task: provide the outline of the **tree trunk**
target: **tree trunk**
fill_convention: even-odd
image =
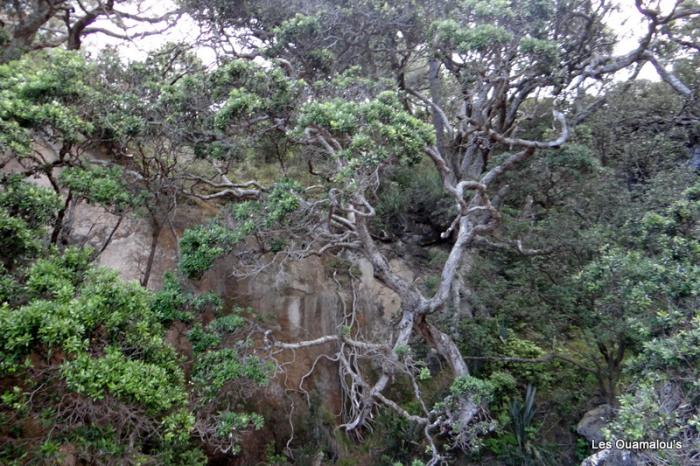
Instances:
[[[119,228],[123,220],[124,216],[125,215],[120,215],[115,225],[106,239],[99,251],[97,255],[99,256],[100,254],[104,252],[111,242],[114,236],[114,235]]]
[[[622,364],[625,354],[626,346],[623,341],[619,341],[616,346],[613,342],[609,348],[606,344],[599,343],[598,348],[605,361],[605,366],[598,369],[597,376],[601,392],[607,403],[612,406],[617,406],[617,396],[616,385],[622,369]]]
[[[50,242],[51,244],[56,245],[60,236],[60,234],[63,228],[63,224],[65,217],[66,212],[72,200],[72,193],[73,192],[69,191],[63,206],[59,211],[57,216],[55,225],[51,235]]]
[[[150,277],[160,234],[162,228],[161,224],[157,222],[153,222],[152,227],[152,236],[149,254],[141,284],[143,287],[147,287]]]
[[[439,71],[440,65],[436,59],[429,60],[429,74],[430,92],[431,100],[437,105],[441,107],[443,106],[442,101],[441,82],[439,78]],[[436,140],[436,144],[440,152],[443,152],[445,148],[444,134],[445,130],[444,125],[439,114],[433,110],[432,115],[433,125],[435,130]]]
[[[439,354],[445,358],[450,366],[455,377],[459,377],[469,375],[469,370],[457,346],[449,336],[435,327],[426,320],[426,316],[422,314],[416,323],[416,327],[426,342],[431,346],[437,350]]]

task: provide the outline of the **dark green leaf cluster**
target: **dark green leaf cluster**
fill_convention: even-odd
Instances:
[[[45,233],[47,225],[51,224],[61,205],[60,199],[53,191],[22,180],[20,176],[7,176],[0,186],[0,256],[5,267],[10,269],[19,260],[37,253],[41,247],[41,240]]]
[[[211,348],[218,346],[221,342],[220,336],[199,324],[195,324],[187,334],[187,336],[191,344],[194,353],[201,353]]]
[[[405,111],[395,93],[386,91],[369,101],[355,102],[338,99],[322,102],[312,102],[303,107],[297,123],[299,133],[310,127],[321,127],[339,140],[348,142],[335,154],[338,157],[348,161],[345,171],[337,176],[350,177],[355,170],[370,169],[391,158],[406,164],[416,163],[422,156],[425,147],[434,144],[435,136],[432,127]]]
[[[139,205],[140,199],[128,190],[123,171],[120,167],[92,167],[87,169],[78,167],[69,167],[62,171],[59,177],[61,184],[72,191],[75,196],[84,199],[88,202],[110,207],[119,212],[131,207]]]
[[[481,379],[468,375],[456,378],[450,388],[450,392],[453,397],[460,397],[469,396],[477,403],[488,403],[492,396],[493,396],[494,386],[490,381]]]
[[[219,346],[222,342],[222,338],[238,330],[244,326],[246,320],[240,315],[241,309],[236,307],[231,314],[216,318],[205,327],[198,323],[194,325],[187,335],[192,345],[194,353],[201,353],[209,349]]]
[[[284,223],[285,219],[296,211],[300,205],[299,193],[301,189],[299,183],[289,180],[282,180],[273,186],[262,201],[248,201],[232,205],[231,214],[235,223],[235,228],[230,228],[222,224],[222,221],[215,221],[205,225],[199,225],[185,231],[180,242],[181,252],[180,269],[188,278],[198,278],[211,267],[216,259],[230,252],[234,247],[248,236],[256,232],[267,230]]]
[[[29,228],[36,229],[51,223],[60,205],[60,200],[54,191],[23,180],[21,176],[11,175],[4,179],[0,188],[0,208],[6,211],[8,215],[19,218],[26,223]]]
[[[244,235],[238,230],[231,230],[217,223],[211,223],[207,225],[202,225],[186,230],[180,241],[181,255],[179,266],[183,273],[190,278],[198,278],[211,267],[215,260],[230,250],[231,247],[243,239]]]
[[[30,129],[46,131],[53,130],[63,141],[76,142],[93,130],[92,124],[80,116],[79,103],[92,95],[92,91],[85,81],[88,66],[78,54],[59,50],[53,50],[35,55],[26,55],[21,59],[0,65],[0,126],[3,130],[0,136],[0,148],[12,151],[19,154],[27,154],[30,150]]]
[[[684,407],[696,405],[700,395],[700,387],[697,382],[700,376],[700,316],[697,305],[700,294],[700,238],[697,233],[700,220],[700,189],[695,185],[685,191],[684,196],[662,212],[647,214],[641,223],[642,233],[639,243],[640,249],[623,255],[637,254],[638,262],[650,264],[657,272],[642,276],[629,276],[628,281],[638,280],[640,287],[644,283],[660,295],[650,301],[646,313],[638,312],[630,318],[630,324],[636,335],[642,342],[640,351],[627,362],[627,369],[632,379],[629,390],[620,397],[620,408],[616,418],[607,431],[610,436],[634,440],[651,440],[678,441],[682,448],[660,454],[665,457],[683,462],[692,447],[683,443],[698,427],[697,413]],[[635,287],[628,294],[636,298]]]
[[[213,95],[216,100],[220,98],[225,99],[221,109],[215,114],[214,121],[215,127],[223,130],[230,125],[257,115],[274,115],[278,117],[285,115],[291,111],[303,87],[303,82],[290,79],[283,70],[276,66],[266,69],[252,62],[243,60],[234,60],[217,69],[210,78],[214,91]]]
[[[24,417],[47,416],[47,423],[55,426],[51,441],[76,443],[86,457],[98,460],[126,461],[146,454],[154,458],[162,453],[161,461],[166,461],[166,457],[193,454],[188,445],[194,419],[188,408],[189,396],[179,358],[163,337],[164,332],[157,315],[152,311],[149,292],[136,284],[120,281],[115,272],[90,268],[91,251],[69,248],[64,253],[35,261],[17,288],[27,303],[16,307],[5,304],[0,308],[0,375],[6,380],[15,380],[14,391],[3,395],[2,414],[19,421]],[[87,410],[105,410],[114,414],[94,420],[91,428],[113,432],[104,438],[111,446],[103,450],[95,448],[97,440],[91,438],[80,418],[65,418],[57,408],[61,396],[73,399]],[[33,393],[33,399],[22,399],[23,393]],[[148,451],[158,444],[157,452]],[[137,434],[137,440],[127,440]]]
[[[484,52],[493,48],[506,45],[512,40],[512,36],[510,32],[503,28],[492,24],[481,24],[474,27],[465,27],[453,20],[444,20],[433,24],[433,30],[434,40],[446,48],[453,49],[459,53],[466,54],[473,51],[480,52]]]
[[[217,416],[219,423],[216,434],[221,437],[226,437],[233,431],[247,430],[248,428],[252,427],[256,430],[260,430],[263,426],[264,420],[258,413],[239,413],[226,411],[221,413]]]
[[[228,382],[240,382],[242,378],[260,386],[267,384],[272,374],[272,367],[253,356],[241,356],[237,350],[230,348],[205,351],[197,359],[193,368],[191,380],[195,385],[196,389],[206,399],[213,399]]]
[[[108,393],[113,396],[126,401],[142,405],[153,414],[161,413],[175,407],[181,407],[185,405],[187,398],[187,392],[182,388],[173,390],[174,386],[180,385],[166,367],[127,358],[122,351],[114,347],[106,347],[104,356],[97,358],[82,354],[62,366],[62,373],[65,378],[68,389],[95,399],[101,399]]]
[[[221,298],[217,295],[210,292],[202,293],[196,296],[185,291],[177,276],[171,272],[167,272],[163,278],[163,284],[162,288],[152,294],[151,303],[151,308],[162,324],[168,324],[177,320],[190,323],[197,314],[200,314],[206,310],[210,310],[217,312],[221,310],[223,305]]]

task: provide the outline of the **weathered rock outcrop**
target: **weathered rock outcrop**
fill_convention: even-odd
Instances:
[[[243,279],[236,278],[232,273],[235,264],[228,258],[219,259],[214,267],[192,286],[198,291],[212,291],[222,296],[228,306],[252,307],[263,326],[271,331],[277,341],[292,342],[339,334],[342,330],[344,312],[350,312],[354,303],[357,324],[368,340],[379,342],[387,341],[386,329],[391,329],[390,321],[399,313],[401,303],[397,295],[375,279],[372,265],[363,258],[349,255],[345,268],[351,267],[356,279],[352,279],[327,259],[312,257],[280,267],[271,266],[255,276]],[[266,417],[266,430],[246,437],[241,455],[222,464],[255,464],[267,446],[256,442],[273,440],[279,445],[284,445],[291,434],[298,438],[302,430],[311,428],[322,432],[327,446],[326,457],[333,456],[338,448],[335,441],[335,427],[341,422],[342,396],[336,363],[321,355],[334,353],[335,341],[322,345],[284,352],[277,355],[285,370],[269,386],[253,397],[254,408]],[[139,280],[147,256],[151,232],[147,221],[132,216],[123,220],[110,243],[99,258],[99,264],[117,270],[124,279]],[[182,207],[174,223],[175,229],[162,231],[148,288],[160,288],[164,272],[177,268],[177,238],[186,227],[204,220],[204,215],[194,207]],[[75,209],[72,232],[73,239],[88,238],[88,243],[98,246],[103,242],[117,219],[96,207],[82,205]],[[169,341],[184,352],[188,349],[185,326],[175,324],[168,333]],[[410,281],[413,277],[410,269],[399,260],[391,260],[391,267]],[[324,425],[309,426],[310,422]]]
[[[581,466],[640,466],[644,464],[640,460],[635,453],[626,450],[608,449],[604,449],[585,459],[581,464]]]
[[[603,404],[585,413],[583,417],[576,426],[576,432],[580,435],[584,437],[590,442],[602,442],[604,438],[602,430],[608,423],[611,419],[613,414],[613,410],[611,406],[607,404]]]
[[[599,444],[605,440],[602,430],[611,421],[614,414],[613,408],[607,404],[603,404],[586,412],[583,417],[576,426],[576,432],[591,442]],[[599,451],[585,459],[580,466],[638,466],[644,464],[636,453],[626,450],[622,450],[614,448],[608,448]]]
[[[344,316],[354,308],[356,325],[360,328],[365,339],[376,342],[387,342],[392,327],[391,322],[399,314],[401,303],[398,296],[375,279],[372,264],[362,257],[350,254],[338,265],[338,259],[312,257],[279,267],[271,266],[253,277],[238,279],[232,273],[236,264],[229,258],[221,258],[201,280],[191,283],[192,289],[200,292],[212,291],[223,297],[227,306],[252,307],[259,318],[261,326],[271,330],[275,340],[289,342],[314,339],[326,335],[338,335],[342,330]],[[284,369],[269,386],[253,397],[253,407],[266,417],[266,431],[245,437],[242,454],[233,461],[229,459],[217,464],[256,464],[261,458],[246,455],[263,455],[266,445],[255,443],[272,440],[282,446],[292,434],[296,435],[311,422],[325,423],[326,444],[333,444],[336,426],[341,422],[342,396],[336,363],[321,355],[334,353],[336,341],[325,344],[281,353],[277,356]],[[149,253],[152,235],[150,222],[136,213],[130,213],[121,219],[100,207],[82,201],[73,204],[66,214],[62,235],[64,243],[91,246],[100,251],[97,261],[98,265],[116,270],[124,280],[141,280]],[[164,273],[177,269],[179,237],[186,228],[205,221],[216,211],[210,207],[184,203],[179,205],[170,225],[160,231],[148,288],[160,289]],[[186,335],[188,326],[177,322],[168,330],[167,339],[182,352],[189,354],[191,348]],[[395,258],[389,265],[407,281],[413,281],[413,272],[402,262]],[[44,175],[38,175],[31,180],[46,187],[52,186]],[[21,167],[10,164],[5,170],[21,171]],[[331,451],[339,447],[330,445]]]

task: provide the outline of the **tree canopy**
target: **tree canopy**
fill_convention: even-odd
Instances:
[[[312,464],[307,448],[318,448],[320,461],[380,464],[572,464],[595,452],[570,430],[585,410],[604,403],[612,413],[600,435],[607,439],[679,441],[679,449],[633,451],[638,464],[695,464],[700,438],[698,431],[698,205],[699,130],[697,33],[700,9],[696,1],[635,1],[642,27],[636,43],[623,53],[610,18],[616,7],[604,1],[553,0],[361,1],[316,0],[256,1],[183,0],[162,16],[132,13],[130,2],[10,2],[1,7],[0,38],[0,356],[0,460],[15,464],[65,461],[67,456],[89,464],[230,464],[268,422],[255,396],[285,377],[291,363],[283,355],[312,348],[324,351],[298,385],[311,414],[315,408],[302,384],[322,359],[336,365],[341,409],[331,423],[348,438],[342,454],[320,441],[319,428],[302,428],[297,440],[292,413],[290,439],[263,438],[268,447],[250,455],[271,464]],[[238,306],[205,288],[213,267],[243,281],[313,258],[352,299],[340,299],[338,332],[311,339],[292,339],[254,309]],[[81,51],[82,37],[99,33],[128,38],[134,23],[170,28],[184,14],[202,30],[196,43],[167,43],[141,61],[125,61],[114,48],[90,55]],[[139,283],[127,282],[96,264],[129,219],[141,219],[149,230]],[[367,332],[356,300],[359,261],[367,261],[372,279],[397,297],[401,307],[377,333]],[[110,215],[105,234],[77,235],[73,219],[86,204]],[[169,248],[178,261],[173,271],[154,278],[157,253]],[[385,435],[397,441],[377,446],[378,455],[359,457],[362,443],[375,444]],[[196,52],[204,46],[216,51],[216,63],[205,67]],[[658,81],[637,79],[643,66],[655,69]],[[102,29],[97,20],[112,20],[123,32]],[[186,334],[187,346],[173,346],[173,333]],[[410,278],[399,270],[397,261],[412,270]],[[187,209],[207,213],[185,219]]]

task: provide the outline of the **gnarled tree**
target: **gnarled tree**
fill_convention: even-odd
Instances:
[[[401,297],[401,317],[389,344],[357,340],[352,325],[345,333],[297,343],[268,342],[278,347],[291,349],[337,341],[336,355],[351,406],[344,427],[348,432],[368,427],[375,407],[382,404],[424,426],[434,465],[443,458],[432,437],[438,433],[451,435],[456,444],[468,449],[475,433],[486,426],[472,427],[483,411],[483,394],[452,337],[435,325],[436,316],[445,312],[459,280],[470,281],[463,259],[478,244],[513,248],[522,254],[538,254],[514,238],[496,243],[487,238],[499,227],[499,208],[508,190],[504,175],[566,143],[574,128],[604,102],[592,92],[607,87],[615,73],[628,68],[633,72],[649,61],[673,88],[692,102],[693,92],[655,57],[662,38],[698,15],[697,7],[679,2],[667,12],[636,2],[649,27],[635,48],[624,55],[613,55],[616,39],[604,23],[611,9],[607,2],[526,0],[510,2],[469,1],[429,3],[367,2],[314,1],[231,5],[204,1],[184,4],[204,24],[221,32],[230,47],[227,51],[240,61],[263,56],[272,74],[286,72],[290,81],[302,78],[309,84],[299,101],[300,112],[291,120],[278,118],[276,128],[292,135],[317,182],[312,188],[287,190],[285,248],[274,255],[276,259],[347,250],[360,251],[372,264],[375,277]],[[424,157],[431,161],[454,205],[452,224],[441,235],[451,246],[433,295],[427,295],[391,269],[387,257],[390,247],[376,244],[369,220],[375,215],[376,190],[390,166],[411,165]],[[440,409],[423,406],[423,415],[409,414],[385,395],[393,376],[401,371],[414,381],[415,371],[404,354],[413,337],[420,337],[449,363],[455,380],[450,398]],[[270,220],[239,210],[238,235],[224,234],[220,224],[212,233],[188,239],[187,258],[214,251],[202,264],[208,265],[216,254],[227,251],[246,234],[256,233],[265,254],[265,232],[275,231]],[[261,106],[262,90],[244,82],[224,103],[221,113],[228,118],[232,108],[240,112],[229,121],[252,116],[250,110],[264,110],[262,119],[273,119],[274,109]],[[527,120],[545,120],[552,128],[543,132],[525,129]],[[382,370],[373,376],[358,360],[362,357],[375,360]]]

